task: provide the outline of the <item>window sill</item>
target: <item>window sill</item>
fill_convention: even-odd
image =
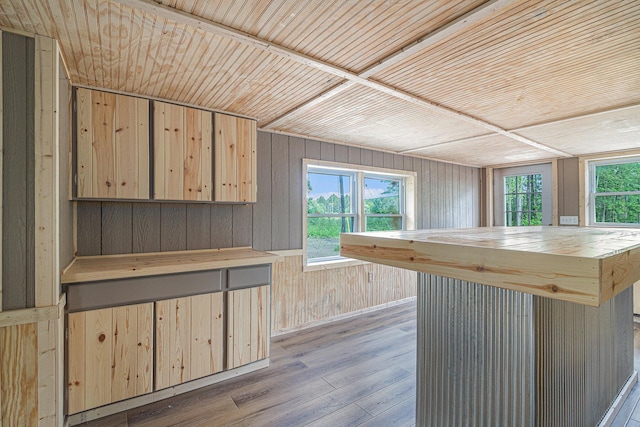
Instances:
[[[365,261],[358,260],[352,259],[342,259],[340,260],[336,260],[320,262],[308,264],[303,266],[303,272],[318,271],[338,268],[342,268],[359,265],[370,264],[369,262]]]

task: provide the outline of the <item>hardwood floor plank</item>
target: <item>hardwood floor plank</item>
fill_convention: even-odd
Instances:
[[[383,426],[406,427],[415,427],[415,397],[413,398],[408,398],[399,404],[394,406],[381,414],[362,424],[361,427],[378,427]]]
[[[357,401],[356,404],[372,416],[377,416],[399,404],[405,402],[411,396],[415,396],[416,392],[416,377],[412,375],[404,379]],[[413,397],[413,402],[415,405],[415,397]]]
[[[355,404],[351,404],[337,411],[306,425],[308,427],[325,427],[329,426],[334,427],[355,427],[372,418],[372,416]]]

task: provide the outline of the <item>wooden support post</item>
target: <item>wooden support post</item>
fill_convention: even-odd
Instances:
[[[58,94],[59,54],[57,41],[47,37],[35,35],[35,177],[35,299],[36,307],[56,306],[59,302],[60,288],[59,265],[59,176],[58,157],[59,153]],[[62,350],[60,343],[62,328],[60,319],[37,323],[37,403],[38,425],[60,425],[62,418],[62,396],[60,392],[63,373],[61,369]]]
[[[2,310],[3,293],[2,276],[2,261],[3,257],[2,252],[2,238],[3,234],[2,230],[3,214],[3,155],[3,114],[4,116],[3,107],[3,93],[2,72],[3,68],[2,59],[2,41],[3,37],[1,29],[0,32],[0,313]],[[1,390],[0,392],[0,403],[2,399]],[[0,420],[2,415],[0,410]]]

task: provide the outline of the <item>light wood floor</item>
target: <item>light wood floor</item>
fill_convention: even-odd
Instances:
[[[409,303],[272,339],[270,367],[241,377],[86,424],[92,426],[266,426],[388,426],[401,427],[415,425],[416,312],[416,303]]]

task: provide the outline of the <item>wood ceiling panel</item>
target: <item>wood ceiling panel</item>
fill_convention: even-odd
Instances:
[[[336,77],[273,54],[178,23],[108,1],[86,2],[79,0],[58,0],[47,2],[22,0],[0,5],[0,25],[51,36],[60,40],[63,55],[69,67],[73,83],[160,98],[258,118],[262,121],[268,121],[323,92],[340,81]]]
[[[494,165],[527,162],[555,158],[553,154],[510,139],[500,135],[487,135],[463,141],[446,143],[441,144],[414,151],[410,154],[424,157],[473,166],[481,167]]]
[[[640,2],[633,0],[610,0],[606,1],[556,1],[518,2],[490,19],[486,19],[374,76],[377,80],[508,129],[633,104],[640,102],[640,54],[637,47],[640,36]]]
[[[217,1],[207,0],[161,0],[160,3],[236,29],[354,72],[359,72],[417,39],[445,25],[460,16],[486,2],[485,0],[398,1],[380,0],[356,1],[280,0]]]
[[[564,120],[559,122],[531,127],[517,130],[516,133],[534,139],[558,149],[577,155],[593,154],[600,152],[617,151],[640,148],[640,106],[635,106],[614,111],[606,112],[578,118]]]
[[[485,130],[458,119],[435,115],[423,108],[361,86],[356,85],[322,103],[293,114],[278,122],[273,130],[298,134],[395,151],[409,150],[418,147],[436,144],[446,141],[486,134]]]

